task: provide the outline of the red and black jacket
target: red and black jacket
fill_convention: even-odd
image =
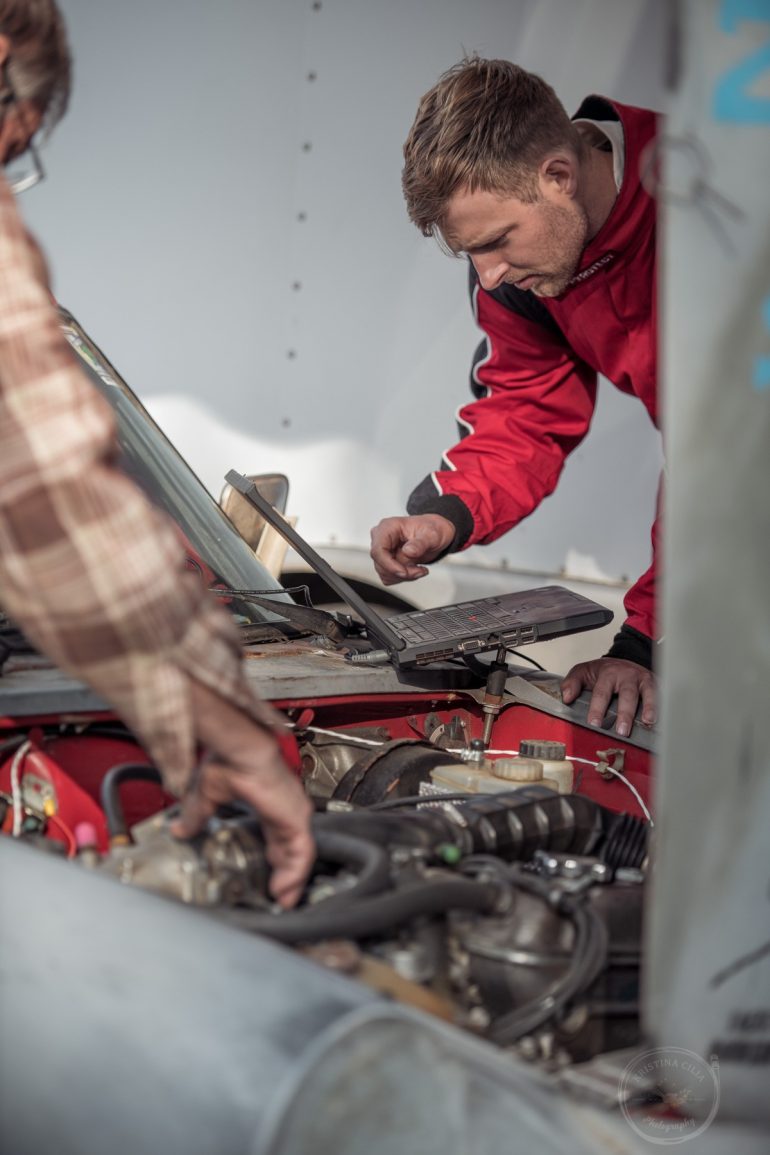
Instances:
[[[625,141],[624,179],[607,221],[585,249],[573,281],[559,298],[542,298],[507,284],[489,293],[482,289],[470,264],[472,298],[476,319],[485,335],[474,358],[470,382],[475,399],[457,412],[463,440],[444,454],[441,469],[425,478],[410,496],[407,507],[409,514],[436,512],[450,519],[457,528],[452,550],[495,540],[528,516],[555,487],[567,457],[588,432],[595,405],[598,373],[604,375],[620,390],[640,398],[657,427],[656,316],[656,205],[639,178],[647,148],[655,136],[656,114],[592,96],[584,101],[576,116],[600,121],[621,120]],[[654,607],[656,523],[653,529],[653,563],[626,594],[627,620],[610,653],[649,665],[655,630]]]

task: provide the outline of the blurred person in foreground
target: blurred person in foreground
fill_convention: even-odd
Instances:
[[[404,148],[403,187],[410,217],[424,235],[436,237],[452,254],[467,256],[474,315],[484,335],[472,365],[471,386],[475,399],[457,413],[462,441],[444,453],[440,468],[417,486],[407,502],[408,516],[387,517],[372,530],[372,556],[380,578],[387,585],[424,576],[428,563],[466,546],[494,541],[528,516],[555,487],[567,456],[580,444],[591,424],[600,372],[624,392],[637,395],[657,425],[655,238],[656,208],[639,175],[656,130],[656,114],[597,96],[588,96],[571,119],[548,83],[512,63],[473,57],[447,71],[421,101]],[[654,611],[656,525],[653,529],[653,563],[625,596],[627,616],[607,656],[575,665],[562,682],[563,700],[572,703],[584,688],[591,689],[588,723],[600,726],[612,699],[617,696],[617,733],[628,736],[641,701],[640,722],[652,726],[656,717],[656,687],[652,667],[656,631]]]
[[[111,409],[80,373],[62,333],[48,291],[44,260],[24,229],[13,197],[43,176],[33,139],[40,130],[50,131],[67,109],[72,65],[63,20],[53,0],[0,0],[0,231],[0,603],[35,645],[65,670],[92,686],[117,712],[148,750],[169,789],[183,799],[174,833],[183,838],[195,834],[219,805],[239,798],[258,812],[266,839],[273,897],[286,907],[297,902],[313,860],[309,800],[282,758],[281,716],[255,698],[244,675],[236,627],[185,566],[185,557],[173,528],[113,464],[117,447]],[[199,744],[207,753],[196,763]]]

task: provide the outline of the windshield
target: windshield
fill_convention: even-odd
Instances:
[[[172,518],[184,537],[190,565],[198,570],[208,586],[244,591],[276,591],[275,600],[288,602],[292,600],[277,580],[268,573],[202,484],[141,404],[129,387],[69,313],[59,309],[62,330],[88,377],[110,404],[116,416],[120,451],[120,466],[142,489],[153,503]],[[265,608],[242,598],[232,599],[231,609],[248,623],[275,622],[278,617]]]

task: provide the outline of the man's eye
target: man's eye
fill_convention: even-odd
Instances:
[[[499,237],[487,242],[483,245],[477,247],[474,251],[475,253],[484,254],[492,252],[501,247],[508,240],[508,234],[506,233]]]

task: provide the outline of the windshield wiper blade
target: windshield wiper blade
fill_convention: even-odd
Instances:
[[[346,630],[331,613],[309,606],[302,606],[290,601],[271,601],[271,597],[284,596],[288,591],[281,587],[274,591],[268,590],[248,590],[217,586],[209,588],[209,592],[215,595],[251,602],[269,610],[299,631],[324,637],[335,643],[341,643],[347,637]],[[272,623],[272,629],[280,630],[280,623]],[[307,587],[297,587],[307,591]]]
[[[335,617],[329,612],[292,603],[271,601],[269,598],[251,595],[248,599],[282,617],[298,628],[326,638],[336,643],[340,643],[345,640],[345,631]]]

